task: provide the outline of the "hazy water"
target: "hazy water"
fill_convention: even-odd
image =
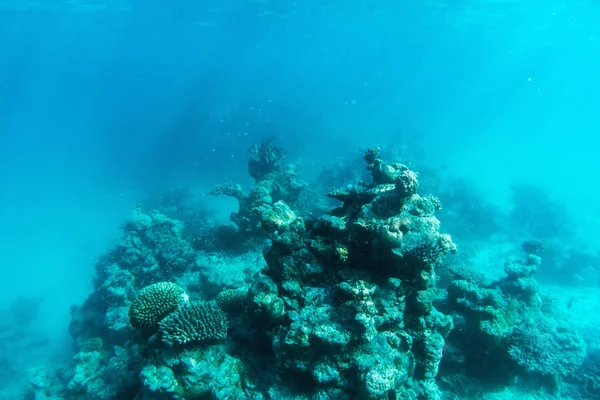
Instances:
[[[0,244],[3,277],[0,281],[0,304],[6,308],[17,296],[43,296],[41,317],[37,325],[57,343],[67,337],[68,307],[89,293],[92,262],[117,236],[119,225],[139,199],[157,189],[188,182],[206,187],[227,177],[245,181],[246,147],[274,133],[290,151],[290,158],[302,159],[307,174],[333,155],[344,155],[358,146],[389,144],[397,131],[414,132],[422,139],[430,165],[444,166],[448,176],[464,176],[480,187],[493,203],[507,208],[512,183],[534,183],[543,187],[578,219],[580,235],[597,247],[600,215],[597,170],[600,98],[600,7],[592,1],[390,1],[272,2],[267,0],[207,2],[187,1],[49,1],[29,2],[4,0],[0,4]]]

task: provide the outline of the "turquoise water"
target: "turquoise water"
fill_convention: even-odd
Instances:
[[[94,264],[120,237],[124,223],[139,203],[148,204],[176,188],[190,188],[213,224],[226,224],[237,202],[208,195],[212,185],[232,180],[249,189],[253,183],[247,172],[248,148],[272,135],[287,151],[286,162],[296,163],[300,177],[324,197],[329,187],[352,184],[363,165],[360,157],[367,147],[382,146],[390,163],[395,154],[420,175],[421,190],[442,198],[441,231],[450,233],[461,254],[469,254],[469,263],[495,278],[503,276],[503,264],[521,240],[540,239],[555,251],[543,260],[537,274],[542,290],[557,296],[569,315],[568,323],[581,331],[590,354],[598,350],[598,331],[600,249],[598,169],[600,90],[600,6],[591,1],[318,1],[292,2],[267,0],[207,2],[181,1],[0,1],[0,247],[3,277],[0,281],[0,307],[3,318],[0,349],[2,399],[12,396],[27,385],[29,367],[69,362],[73,354],[69,325],[71,305],[81,305],[93,290]],[[337,164],[341,172],[324,182],[323,170]],[[548,398],[570,398],[563,393]]]

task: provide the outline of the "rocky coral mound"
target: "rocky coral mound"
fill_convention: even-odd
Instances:
[[[357,395],[372,398],[387,398],[392,395],[401,398],[439,398],[439,393],[435,382],[445,338],[452,328],[452,319],[437,311],[433,305],[436,295],[436,269],[446,254],[456,249],[450,237],[439,232],[439,222],[433,214],[439,205],[434,197],[417,195],[418,182],[416,174],[402,164],[386,164],[379,156],[378,149],[370,149],[364,156],[374,181],[369,184],[362,183],[330,192],[329,196],[341,200],[342,206],[317,219],[305,220],[299,217],[283,202],[259,208],[263,229],[272,232],[271,243],[264,252],[267,263],[263,278],[250,288],[251,313],[271,327],[271,339],[279,370],[305,377],[311,384],[310,393],[318,398],[352,398]]]
[[[237,230],[230,240],[246,242],[256,238],[264,238],[264,232],[260,227],[260,221],[254,209],[264,205],[271,205],[279,201],[284,201],[288,204],[294,206],[307,183],[298,179],[294,164],[285,166],[281,164],[286,153],[284,149],[275,144],[275,138],[271,137],[254,146],[249,149],[250,159],[248,165],[248,170],[255,183],[248,194],[244,193],[241,185],[230,182],[217,185],[211,190],[211,194],[229,196],[235,198],[239,204],[239,210],[231,214],[231,220],[235,225]]]
[[[456,329],[450,334],[443,367],[447,376],[458,375],[475,378],[490,384],[499,386],[509,384],[517,377],[521,377],[521,382],[529,383],[552,396],[564,396],[567,388],[563,387],[564,378],[573,376],[583,364],[587,353],[587,346],[580,334],[568,324],[565,313],[553,303],[552,299],[543,295],[534,276],[541,262],[537,249],[531,242],[524,242],[522,247],[526,254],[525,260],[507,261],[504,268],[506,277],[490,282],[482,275],[461,267],[452,269],[454,278],[448,287],[448,295],[443,307],[454,318]]]
[[[28,399],[134,399],[138,400],[245,399],[413,399],[440,400],[444,389],[450,399],[482,396],[460,389],[465,377],[506,386],[517,377],[539,381],[555,395],[567,395],[562,383],[579,382],[585,393],[597,393],[596,365],[586,358],[586,347],[581,337],[541,293],[534,277],[540,263],[540,247],[534,242],[525,243],[526,259],[505,263],[505,277],[490,283],[483,275],[458,264],[452,266],[447,292],[437,288],[439,268],[456,247],[449,235],[442,233],[435,213],[442,207],[436,197],[419,194],[419,176],[404,164],[385,162],[377,148],[367,150],[364,159],[372,180],[331,190],[327,195],[339,204],[321,217],[305,216],[293,206],[302,184],[280,166],[284,152],[268,140],[252,148],[249,172],[257,182],[248,196],[236,185],[218,186],[212,193],[233,195],[240,200],[240,210],[233,217],[237,230],[234,239],[256,247],[242,255],[227,246],[199,247],[197,240],[184,233],[185,222],[170,218],[158,210],[137,210],[124,226],[122,239],[97,262],[94,290],[81,307],[73,307],[70,329],[76,351],[71,365],[54,370],[33,368]],[[218,237],[221,228],[206,227],[194,237]]]

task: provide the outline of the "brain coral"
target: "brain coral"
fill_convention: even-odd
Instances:
[[[228,322],[225,313],[213,302],[207,302],[202,301],[193,303],[187,303],[178,308],[163,320],[159,322],[159,328],[163,341],[171,346],[193,342],[199,342],[223,340],[227,337]]]
[[[139,329],[148,330],[156,330],[159,322],[169,314],[173,312],[178,306],[187,300],[187,296],[183,289],[174,283],[166,282],[160,282],[147,286],[141,290],[129,310],[129,316],[131,325]]]

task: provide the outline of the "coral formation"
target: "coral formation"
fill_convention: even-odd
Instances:
[[[160,282],[148,286],[142,289],[131,306],[129,311],[129,315],[132,326],[138,328],[148,330],[155,330],[161,320],[174,311],[183,303],[187,302],[188,296],[182,288],[175,284],[168,282]]]
[[[281,169],[281,162],[286,154],[286,150],[283,148],[275,144],[276,137],[272,136],[259,143],[251,146],[249,150],[250,158],[248,165],[248,169],[249,175],[257,181],[263,180],[266,175]]]
[[[239,310],[246,306],[248,294],[248,289],[229,289],[221,292],[217,295],[216,300],[217,305],[225,312],[234,312]]]
[[[215,303],[199,301],[201,302],[187,303],[182,305],[158,323],[162,341],[171,346],[177,345],[181,345],[193,342],[203,342],[224,340],[227,335],[228,324],[227,319],[224,313]]]
[[[581,336],[564,321],[555,321],[539,316],[537,320],[529,321],[525,324],[515,327],[512,332],[508,352],[512,360],[529,373],[553,377],[565,377],[574,373],[582,364],[586,355],[586,345]]]
[[[304,185],[292,170],[281,165],[286,152],[269,139],[251,148],[248,172],[256,182],[248,195],[236,184],[217,185],[211,193],[236,197],[240,208],[232,217],[236,229],[202,225],[193,212],[173,209],[181,201],[159,201],[170,211],[139,207],[124,225],[122,238],[97,262],[94,290],[81,306],[73,307],[70,328],[76,350],[71,365],[52,372],[38,367],[32,370],[29,398],[80,399],[292,399],[402,399],[483,398],[479,387],[500,387],[520,381],[553,396],[591,398],[598,395],[597,358],[591,358],[580,334],[568,324],[565,316],[541,291],[535,277],[550,249],[543,243],[534,239],[523,243],[524,259],[506,261],[502,278],[492,280],[467,265],[456,253],[456,246],[448,234],[442,233],[437,214],[442,205],[436,196],[420,194],[419,176],[405,164],[385,161],[377,147],[366,150],[364,157],[371,182],[359,181],[328,191],[327,198],[336,205],[321,216],[305,213],[297,202]],[[194,235],[186,234],[186,221],[174,216],[195,220]],[[439,287],[441,271],[447,274],[447,290]]]
[[[552,306],[551,302],[542,295],[534,275],[540,263],[540,257],[535,254],[526,254],[526,260],[506,261],[504,278],[489,282],[480,274],[474,274],[463,268],[452,270],[455,278],[449,285],[447,300],[444,307],[453,317],[456,328],[448,338],[448,353],[444,360],[447,375],[453,370],[460,374],[484,380],[492,378],[496,384],[506,383],[519,374],[533,382],[537,379],[551,379],[553,392],[560,389],[557,383],[576,372],[586,357],[586,344],[579,333],[567,324],[563,314]],[[529,243],[524,243],[522,249],[530,251],[539,249]]]
[[[231,214],[231,220],[236,226],[238,231],[237,240],[246,241],[256,238],[266,237],[261,227],[261,220],[257,215],[257,208],[267,205],[271,205],[279,201],[283,201],[294,206],[305,187],[306,183],[298,179],[294,165],[282,167],[281,162],[285,154],[284,149],[275,145],[275,138],[271,137],[250,148],[249,152],[251,156],[248,165],[249,174],[255,179],[255,183],[249,194],[244,194],[241,186],[230,182],[217,185],[209,192],[214,195],[224,195],[234,197],[239,203],[239,210]]]
[[[380,157],[377,149],[371,149],[364,155],[374,180],[371,185],[361,184],[331,191],[329,195],[343,202],[342,206],[324,217],[305,221],[282,203],[263,206],[260,213],[263,225],[272,232],[270,249],[264,254],[267,264],[265,276],[250,289],[253,315],[263,315],[265,322],[278,326],[278,334],[272,338],[279,367],[285,370],[312,378],[316,393],[334,387],[346,393],[354,392],[373,398],[382,398],[393,393],[400,397],[412,393],[432,398],[440,397],[435,382],[445,337],[452,328],[452,320],[434,308],[436,275],[435,270],[446,254],[456,249],[449,236],[439,233],[439,223],[432,214],[437,205],[432,198],[417,195],[418,182],[416,174],[401,164],[386,164]],[[389,354],[389,358],[374,357],[373,354]]]

